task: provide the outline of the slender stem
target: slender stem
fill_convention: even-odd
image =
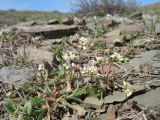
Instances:
[[[111,68],[112,64],[109,64],[109,67],[107,75],[107,81],[108,79]]]

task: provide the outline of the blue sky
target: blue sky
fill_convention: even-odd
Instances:
[[[3,10],[11,9],[22,10],[37,10],[52,11],[57,10],[63,12],[67,12],[71,11],[72,7],[70,4],[70,0],[0,0],[0,9]],[[147,4],[156,2],[160,2],[160,0],[136,0],[140,3],[143,4]]]

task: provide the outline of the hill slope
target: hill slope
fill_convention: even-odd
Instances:
[[[160,16],[160,2],[157,3],[148,5],[147,5],[142,8],[145,10],[150,11],[154,14],[156,14]]]
[[[34,11],[19,11],[11,10],[5,11],[1,10],[0,13],[0,26],[5,25],[5,24],[8,25],[12,25],[20,22],[35,21],[47,21],[51,19],[56,19],[54,18],[58,19],[65,16],[67,16],[70,14],[65,14],[58,12],[55,11],[55,12]]]

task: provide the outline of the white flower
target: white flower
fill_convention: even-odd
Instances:
[[[86,44],[88,40],[87,38],[83,37],[81,37],[79,42],[81,46],[82,44],[83,46],[86,45]]]
[[[88,39],[84,37],[81,37],[79,40],[79,46],[78,47],[84,50],[86,50],[87,49]]]
[[[73,63],[70,65],[74,68],[77,66],[75,65],[77,64]]]
[[[112,17],[112,15],[107,13],[106,16],[108,17]]]
[[[127,89],[131,87],[131,84],[127,82],[123,81],[123,86],[124,84],[125,89]]]
[[[94,20],[98,19],[97,18],[97,16],[94,16]]]
[[[68,61],[70,58],[68,54],[66,53],[64,53],[62,57],[64,60]]]
[[[97,67],[93,66],[88,66],[87,69],[87,71],[89,74],[93,74],[95,71],[96,73]]]
[[[69,57],[72,61],[73,60],[78,57],[74,54],[75,53],[69,52]]]
[[[82,49],[85,50],[88,48],[85,46],[83,46]]]
[[[44,63],[42,63],[38,65],[38,70],[40,71],[45,69],[45,67]]]
[[[133,92],[129,89],[127,89],[123,91],[125,92],[127,97],[131,96]]]
[[[102,61],[103,59],[103,57],[98,57],[97,55],[96,59],[98,63]]]
[[[127,82],[123,81],[124,89],[125,89],[124,92],[126,93],[127,97],[131,96],[133,92],[132,91],[130,88],[132,86]]]
[[[115,59],[119,61],[123,61],[124,59],[123,58],[119,53],[115,52],[111,55],[112,60],[113,59]]]
[[[78,57],[73,53],[70,51],[66,53],[63,53],[63,54],[62,58],[66,61],[73,60]]]
[[[68,70],[71,66],[69,64],[65,63],[63,65],[65,68],[66,69]]]

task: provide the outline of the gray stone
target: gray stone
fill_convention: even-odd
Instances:
[[[148,92],[147,92],[144,94],[133,97],[131,100],[136,101],[139,103],[137,104],[144,105],[142,106],[153,108],[158,107],[159,110],[157,111],[160,111],[160,105],[159,107],[160,103],[160,97],[159,92],[160,94],[160,88],[156,88],[158,89],[154,89]]]
[[[132,92],[136,92],[143,91],[147,88],[142,84],[135,84],[129,88],[132,90],[134,91]]]
[[[158,80],[154,79],[150,81],[148,85],[151,87],[160,87],[160,80]]]
[[[115,102],[121,102],[125,100],[127,98],[125,93],[124,92],[117,91],[113,92],[113,93],[114,94],[106,96],[104,99],[104,103],[108,103],[107,104]]]
[[[23,31],[32,35],[36,35],[39,36],[41,35],[48,39],[52,39],[61,38],[61,37],[73,35],[78,29],[79,28],[74,25],[36,25],[34,26],[15,26],[15,29],[19,30],[23,30]]]
[[[65,25],[70,25],[74,24],[74,20],[70,18],[66,17],[65,17],[61,19],[61,23]]]
[[[11,84],[12,84],[17,87],[19,88],[20,87],[26,83],[32,80],[33,80],[33,77],[34,79],[36,74],[34,70],[29,68],[24,68],[26,67],[22,68],[13,66],[10,67],[2,67],[0,70],[0,81],[4,83]]]
[[[49,25],[58,24],[61,22],[59,20],[53,19],[54,20],[50,20],[46,23]]]
[[[54,44],[60,44],[62,41],[62,39],[48,39],[44,41],[40,44],[43,46],[46,46]]]
[[[28,58],[28,60],[34,60],[35,63],[38,63],[44,60],[46,61],[51,65],[53,61],[53,53],[43,49],[39,49],[29,46],[28,47],[24,47],[26,48],[22,47],[18,48],[17,53],[17,57],[22,56],[24,56],[24,53],[26,53]]]
[[[156,23],[158,24],[155,24],[155,32],[156,34],[160,34],[160,23]]]
[[[129,19],[141,19],[142,17],[142,12],[138,12],[140,11],[132,13],[129,17]]]
[[[121,25],[120,28],[120,34],[123,35],[128,35],[128,34],[133,36],[136,37],[142,33],[144,32],[145,28],[146,27],[142,24],[133,24],[129,25]]]
[[[104,102],[98,99],[99,98],[91,97],[86,97],[84,101],[84,104],[89,107],[92,108],[100,109],[102,107],[103,103]]]
[[[136,82],[140,83],[138,82],[142,83],[147,81],[146,80],[145,78],[131,77],[128,77],[127,82],[134,83],[138,83]]]
[[[154,61],[153,62],[153,57],[158,53],[160,53],[160,51],[158,50],[150,50],[152,51],[147,51],[139,57],[137,58],[132,59],[129,63],[129,66],[134,67],[142,65],[149,63],[153,63]]]

